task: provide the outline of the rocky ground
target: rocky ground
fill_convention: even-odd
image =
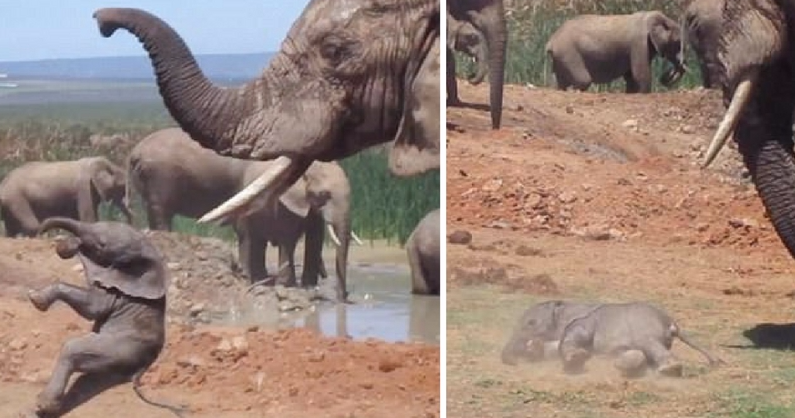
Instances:
[[[167,346],[157,362],[144,377],[145,390],[155,399],[189,405],[193,417],[319,416],[324,417],[376,416],[439,417],[440,354],[438,346],[418,343],[388,343],[372,339],[363,341],[323,336],[317,330],[288,328],[282,323],[310,310],[327,291],[260,287],[248,293],[249,284],[238,272],[231,246],[219,240],[159,232],[149,234],[167,258],[172,280],[169,292],[169,325]],[[75,260],[62,260],[55,256],[53,239],[0,239],[0,313],[4,326],[0,327],[0,417],[13,417],[30,407],[48,377],[61,344],[66,339],[86,332],[91,326],[61,304],[44,314],[33,309],[23,297],[27,288],[47,284],[57,277],[76,284],[84,280]],[[140,402],[126,384],[83,406],[70,415],[92,418],[109,416],[171,416]],[[214,320],[242,307],[256,307],[268,326],[235,327],[214,325]],[[382,257],[376,248],[372,256]],[[117,415],[120,407],[128,412]]]
[[[795,415],[795,363],[788,349],[795,341],[791,329],[795,265],[776,236],[733,146],[724,149],[709,170],[698,167],[723,110],[719,92],[700,90],[641,95],[581,93],[508,86],[502,131],[492,131],[484,107],[448,108],[447,199],[448,233],[460,230],[454,240],[460,244],[448,246],[447,343],[447,409],[449,417],[666,417],[785,417]],[[594,361],[583,376],[566,376],[556,362],[512,368],[501,363],[498,355],[522,311],[531,303],[552,298],[610,301],[647,300],[666,308],[696,340],[726,360],[729,365],[710,370],[699,356],[677,341],[673,352],[687,364],[682,379],[659,378],[651,375],[638,380],[623,379],[613,370]],[[487,89],[460,82],[462,100],[478,104],[488,103]]]

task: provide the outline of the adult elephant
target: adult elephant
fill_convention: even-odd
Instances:
[[[505,65],[507,44],[507,26],[503,0],[449,0],[447,6],[448,28],[457,28],[463,23],[467,22],[480,32],[485,42],[489,72],[490,96],[490,110],[493,129],[500,129],[503,104],[503,96]],[[447,106],[454,106],[461,105],[457,90],[455,61],[452,50],[454,46],[450,42],[451,38],[448,33],[447,56],[451,58],[447,59]]]
[[[124,199],[126,175],[124,170],[104,157],[86,157],[77,160],[48,162],[35,161],[26,163],[9,172],[0,184],[0,212],[2,216],[7,236],[12,237],[20,235],[31,237],[35,236],[42,221],[49,217],[65,217],[86,222],[98,222],[98,208],[101,202],[107,201],[120,210],[129,224],[132,220],[132,215]]]
[[[685,72],[682,37],[680,25],[659,11],[645,11],[622,15],[581,15],[567,21],[552,35],[546,45],[546,51],[550,59],[558,88],[563,91],[571,87],[584,91],[593,83],[608,83],[620,77],[626,79],[626,93],[650,93],[652,85],[651,61],[658,55],[668,60],[672,66],[659,79],[666,87],[675,84]]]
[[[439,295],[440,291],[440,211],[437,209],[428,213],[418,224],[407,240],[405,247],[407,252],[412,278],[412,293],[419,294]]]
[[[795,3],[788,1],[760,0],[714,0],[715,4],[706,8],[717,7],[721,12],[714,14],[702,14],[699,7],[687,8],[684,20],[689,27],[703,24],[710,19],[719,19],[713,23],[720,29],[716,37],[698,40],[705,47],[699,59],[705,61],[711,80],[721,88],[727,110],[706,153],[704,167],[709,165],[732,133],[762,201],[779,236],[791,254],[795,257],[795,160],[793,156],[793,112],[795,108],[795,44]]]
[[[311,0],[289,31],[280,49],[259,77],[237,88],[216,86],[203,74],[185,43],[173,29],[158,17],[138,9],[116,8],[100,9],[94,13],[102,36],[110,37],[119,27],[130,31],[142,42],[152,61],[161,95],[171,115],[193,139],[223,155],[247,159],[276,159],[273,168],[228,201],[203,217],[201,221],[217,221],[240,216],[255,210],[282,193],[303,174],[314,160],[333,161],[356,153],[373,145],[394,139],[389,158],[390,171],[399,176],[415,175],[439,167],[440,131],[439,105],[440,27],[440,5],[438,0]]]
[[[337,247],[336,262],[338,296],[342,301],[347,297],[346,282],[348,248],[352,234],[350,226],[350,185],[343,169],[335,162],[318,162],[313,163],[301,177],[279,197],[277,202],[236,220],[233,226],[238,237],[238,255],[245,274],[254,281],[266,278],[265,253],[268,242],[279,246],[279,264],[288,267],[285,285],[296,285],[294,254],[298,240],[305,234],[305,259],[301,282],[305,286],[317,285],[319,275],[326,277],[321,255],[326,224]],[[168,128],[153,133],[140,141],[129,154],[127,200],[131,199],[133,188],[142,196],[151,229],[171,230],[173,217],[179,215],[195,218],[222,203],[273,166],[274,162],[245,160],[221,156],[210,150],[203,148],[179,128]]]
[[[448,19],[447,38],[447,44],[452,47],[455,51],[461,52],[469,56],[474,62],[476,66],[475,72],[468,77],[468,81],[474,85],[480,84],[485,78],[488,73],[488,51],[484,36],[470,22],[460,22],[453,19]]]

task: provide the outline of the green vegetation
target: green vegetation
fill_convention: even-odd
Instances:
[[[652,0],[641,2],[633,0],[611,0],[597,1],[593,0],[553,1],[517,0],[507,7],[509,37],[506,68],[506,83],[521,84],[530,84],[549,87],[554,86],[554,78],[545,51],[546,44],[549,38],[566,20],[581,14],[626,14],[642,10],[660,10],[669,17],[678,21],[682,11],[681,3],[668,0]],[[693,50],[688,46],[686,57],[686,65],[691,69],[672,89],[691,88],[701,85],[701,76]],[[665,70],[667,63],[664,59],[657,58],[654,62],[653,91],[668,91],[657,79]],[[591,91],[623,91],[625,85],[622,78],[607,85],[591,85]],[[457,53],[456,60],[459,75],[469,74],[473,70],[471,62]]]
[[[90,155],[104,155],[115,162],[123,165],[130,150],[141,138],[158,129],[176,125],[162,105],[156,101],[147,103],[47,104],[2,106],[0,118],[0,178],[13,168],[27,161],[42,160],[46,161],[74,159]],[[397,178],[388,173],[386,152],[379,148],[350,157],[341,162],[349,177],[352,189],[353,212],[352,219],[355,230],[362,238],[396,240],[402,244],[418,222],[428,211],[438,208],[440,204],[439,172],[435,172],[414,178]],[[196,224],[193,220],[177,217],[174,229],[183,232],[233,239],[234,235],[230,229]],[[144,225],[146,218],[137,197],[132,203],[138,225]],[[122,219],[114,208],[102,207],[103,215],[114,219]],[[97,135],[108,136],[116,135],[117,141],[96,141]]]

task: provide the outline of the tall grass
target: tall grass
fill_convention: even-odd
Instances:
[[[100,104],[59,104],[3,106],[0,110],[0,179],[11,170],[27,161],[48,161],[77,159],[84,156],[103,155],[124,167],[129,152],[138,141],[153,131],[176,125],[160,103],[104,103]],[[440,206],[439,172],[409,179],[395,178],[388,173],[385,151],[373,149],[340,161],[350,179],[352,191],[352,225],[362,238],[395,240],[403,243],[421,217],[427,212]],[[199,235],[231,239],[235,236],[229,227],[218,227],[198,224],[192,219],[176,217],[174,230]],[[140,199],[137,195],[131,203],[137,226],[146,225],[146,216]],[[116,209],[104,203],[99,211],[103,219],[123,219]],[[117,142],[91,144],[94,135],[116,135],[120,138]]]
[[[660,10],[670,18],[679,21],[683,8],[683,2],[667,0],[580,0],[560,1],[516,0],[505,6],[509,36],[506,63],[506,82],[516,84],[530,84],[538,86],[553,87],[555,83],[545,50],[546,44],[550,37],[565,21],[582,14],[627,14],[644,10]],[[686,63],[691,70],[671,89],[691,88],[701,85],[701,75],[693,49],[688,47],[686,57]],[[668,65],[664,58],[658,57],[653,62],[653,91],[665,91],[670,90],[659,83],[658,79]],[[625,83],[622,78],[608,84],[591,86],[590,91],[624,91]],[[457,53],[456,60],[459,75],[469,74],[472,70],[472,63]]]

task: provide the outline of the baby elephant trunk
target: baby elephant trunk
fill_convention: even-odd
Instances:
[[[73,219],[62,217],[52,217],[46,219],[40,226],[37,235],[43,234],[53,229],[63,229],[77,236],[85,235],[87,231],[86,225]]]

